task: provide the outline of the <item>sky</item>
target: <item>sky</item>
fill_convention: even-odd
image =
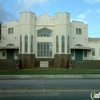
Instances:
[[[19,20],[19,13],[24,11],[29,12],[27,11],[32,12],[33,12],[37,15],[35,16],[39,16],[41,15],[45,12],[49,15],[53,17],[55,13],[60,12],[66,12],[70,13],[70,21],[75,20],[82,21],[86,24],[88,24],[88,35],[89,37],[93,37],[100,38],[100,0],[0,0],[0,22],[4,23],[5,22],[9,20]]]

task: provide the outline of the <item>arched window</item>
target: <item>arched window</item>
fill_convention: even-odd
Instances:
[[[22,35],[20,35],[20,53],[22,53]]]
[[[70,40],[68,35],[67,40],[67,53],[69,53],[70,44]]]
[[[31,53],[33,53],[33,36],[31,34]]]
[[[42,29],[37,31],[37,36],[40,37],[52,37],[52,30],[46,29],[48,28],[44,28]]]
[[[44,38],[46,35],[46,33],[44,33]]]
[[[61,42],[62,46],[62,53],[66,52],[65,51],[65,37],[66,36],[62,35],[61,40],[62,44]]]
[[[56,53],[60,52],[59,51],[59,40],[57,35],[56,37]]]
[[[25,52],[28,52],[28,37],[29,36],[25,35]]]

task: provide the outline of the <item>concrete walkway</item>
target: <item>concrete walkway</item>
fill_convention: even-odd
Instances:
[[[85,75],[87,74],[83,75],[85,74],[78,75],[74,74],[76,75],[0,75],[0,80],[18,80],[16,79],[20,80],[31,79],[100,79],[100,75],[91,74]]]

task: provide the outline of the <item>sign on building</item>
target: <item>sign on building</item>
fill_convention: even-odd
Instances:
[[[40,61],[40,67],[49,67],[49,62],[47,61]]]

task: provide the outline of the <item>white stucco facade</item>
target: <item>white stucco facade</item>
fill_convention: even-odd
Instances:
[[[67,54],[71,55],[71,60],[96,60],[94,59],[100,60],[100,50],[99,46],[100,44],[100,40],[97,41],[99,42],[94,42],[93,40],[89,41],[88,38],[88,25],[83,22],[73,20],[71,23],[70,18],[70,13],[65,12],[61,12],[55,13],[54,17],[52,17],[45,13],[38,17],[32,12],[21,12],[20,15],[19,21],[8,21],[4,23],[1,24],[1,36],[5,38],[6,39],[1,38],[0,49],[0,59],[10,59],[9,57],[7,58],[7,52],[10,50],[14,50],[11,52],[14,52],[14,59],[18,59],[18,55],[15,53],[18,52],[18,54],[35,54],[35,58],[54,58],[54,55],[57,54]],[[42,45],[38,48],[38,43],[45,43],[43,45],[44,51],[42,51]],[[93,57],[92,54],[92,48],[95,48],[95,54]],[[39,36],[38,35],[38,31],[41,32],[43,31],[44,33]],[[25,44],[25,37],[26,35],[28,39],[26,45]],[[49,50],[47,46],[49,42],[50,48],[49,46]],[[33,36],[33,40],[31,40],[31,36]],[[81,55],[81,59],[77,57]],[[57,35],[58,37],[58,42],[57,41]],[[9,33],[10,31],[14,31],[10,33]],[[49,34],[49,31],[51,35],[47,35]],[[19,37],[22,37],[22,40],[20,40],[21,38]],[[27,49],[25,52],[25,48]],[[80,52],[79,54],[78,56],[78,52]],[[46,36],[41,36],[43,35],[45,35]],[[47,33],[44,32],[46,31]],[[40,47],[41,47],[41,51],[40,48]],[[57,50],[58,47],[58,52]],[[63,37],[63,41],[62,39]],[[51,42],[51,46],[50,44]],[[57,46],[57,42],[58,44]],[[45,46],[46,44],[46,48]],[[51,51],[50,49],[51,47]],[[48,55],[49,53],[49,57]],[[84,54],[85,53],[87,54]]]

